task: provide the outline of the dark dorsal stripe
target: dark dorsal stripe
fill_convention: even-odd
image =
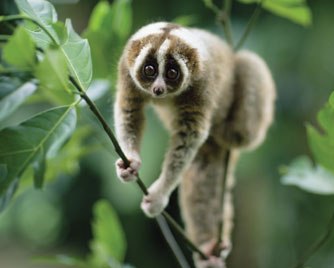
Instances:
[[[181,27],[176,24],[169,23],[169,24],[162,28],[160,29],[163,30],[163,34],[161,36],[157,46],[157,51],[159,51],[159,49],[163,43],[168,37],[170,34],[170,33],[172,30],[180,28]]]

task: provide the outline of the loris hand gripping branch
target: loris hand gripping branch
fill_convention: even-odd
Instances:
[[[144,122],[144,107],[148,102],[153,105],[170,134],[170,143],[163,164],[160,176],[148,189],[149,194],[143,198],[141,208],[150,218],[158,215],[167,205],[171,192],[180,184],[180,204],[188,235],[205,252],[210,255],[218,233],[218,226],[222,216],[224,222],[223,249],[231,249],[230,236],[232,225],[233,209],[231,201],[231,189],[233,185],[233,171],[240,148],[254,148],[264,140],[268,128],[272,121],[275,95],[275,88],[269,69],[260,57],[249,51],[234,52],[225,42],[216,36],[200,29],[188,28],[164,22],[158,22],[143,27],[130,38],[120,59],[115,107],[115,123],[116,133],[121,145],[131,164],[127,169],[121,159],[116,162],[117,174],[122,181],[134,181],[141,164],[139,152]],[[224,215],[221,215],[221,182],[224,170],[224,159],[227,151],[231,151],[231,158],[224,205]],[[224,267],[224,260],[213,256],[207,261],[195,258],[196,267]]]

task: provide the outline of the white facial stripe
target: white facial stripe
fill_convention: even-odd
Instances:
[[[173,54],[174,59],[176,60],[179,65],[183,76],[183,80],[181,85],[180,88],[182,90],[184,89],[184,85],[188,85],[190,77],[189,71],[186,62],[187,64],[187,60],[180,55],[178,54]]]
[[[130,66],[130,74],[132,78],[135,83],[140,89],[145,90],[137,79],[136,75],[139,71],[140,73],[140,68],[143,63],[148,55],[149,52],[152,47],[152,44],[146,44],[141,50],[139,54],[135,60],[134,64],[131,68]]]
[[[161,45],[157,53],[157,60],[159,68],[159,77],[163,77],[165,67],[166,55],[167,51],[170,46],[170,40],[168,39],[166,39]]]
[[[163,28],[164,28],[169,24],[165,22],[158,22],[156,23],[150,24],[139,29],[131,38],[131,40],[138,40],[143,38],[149,35],[155,34],[159,34],[163,33]]]

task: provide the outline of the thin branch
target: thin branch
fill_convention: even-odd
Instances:
[[[240,39],[235,47],[235,51],[239,50],[243,45],[251,31],[261,12],[263,3],[266,0],[261,0],[257,5],[250,19],[247,24],[245,29]]]
[[[76,88],[79,92],[81,97],[85,100],[91,110],[97,118],[101,124],[114,146],[116,152],[120,156],[127,167],[130,163],[121,148],[118,142],[111,129],[96,106],[93,102],[72,76],[70,76],[70,81]],[[163,211],[162,214],[170,225],[179,233],[184,240],[187,245],[194,251],[198,253],[205,259],[207,259],[207,256],[191,241],[187,237],[182,229],[172,218],[166,211]],[[144,194],[144,195],[148,195],[148,191],[145,185],[138,175],[136,182]]]
[[[222,179],[221,188],[222,192],[221,193],[221,197],[220,204],[222,205],[221,210],[221,215],[220,221],[218,226],[218,230],[217,245],[219,248],[219,244],[222,242],[222,238],[224,231],[224,218],[223,220],[224,211],[225,205],[224,207],[225,202],[225,198],[227,181],[228,172],[230,159],[230,150],[227,150],[224,159],[224,164],[223,162],[224,167],[224,171]],[[216,252],[219,254],[220,254],[220,252]]]
[[[308,250],[306,254],[300,258],[295,266],[292,267],[294,268],[302,268],[309,259],[326,243],[329,239],[330,238],[334,228],[334,211],[332,215],[325,231],[319,238]]]
[[[190,267],[184,255],[179,246],[174,238],[168,225],[166,221],[165,217],[164,217],[160,215],[156,217],[156,219],[161,230],[167,242],[170,246],[178,262],[182,268],[190,268]]]
[[[216,6],[212,1],[204,1],[205,4],[207,8],[211,9],[215,14],[217,19],[221,24],[223,28],[226,39],[226,41],[231,45],[229,46],[233,47],[233,41],[231,25],[230,19],[230,15],[232,4],[231,0],[225,0],[221,9]]]
[[[223,27],[226,39],[226,41],[231,45],[229,46],[233,47],[233,42],[232,27],[230,17],[232,5],[232,1],[230,0],[224,0],[222,9],[221,10],[219,15],[218,13],[218,18],[221,23]]]

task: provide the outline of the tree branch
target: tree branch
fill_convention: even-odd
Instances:
[[[228,42],[231,47],[233,47],[233,41],[230,18],[230,14],[232,5],[232,1],[230,0],[224,0],[223,4],[221,9],[216,6],[211,0],[208,1],[204,0],[205,5],[215,13],[217,19],[221,24],[223,28],[226,40]]]
[[[224,221],[223,217],[224,213],[224,209],[226,188],[228,172],[229,165],[230,159],[230,150],[227,150],[225,156],[223,166],[224,164],[224,172],[223,174],[221,188],[222,190],[220,203],[222,206],[221,210],[222,216],[219,223],[218,228],[217,247],[219,248],[220,241],[221,243],[222,241],[222,236],[224,232]],[[216,252],[219,254],[220,256],[220,252]]]
[[[243,45],[250,33],[261,12],[262,8],[262,3],[263,5],[264,0],[261,0],[257,5],[250,19],[247,24],[245,29],[240,39],[235,47],[235,51],[239,50]]]

